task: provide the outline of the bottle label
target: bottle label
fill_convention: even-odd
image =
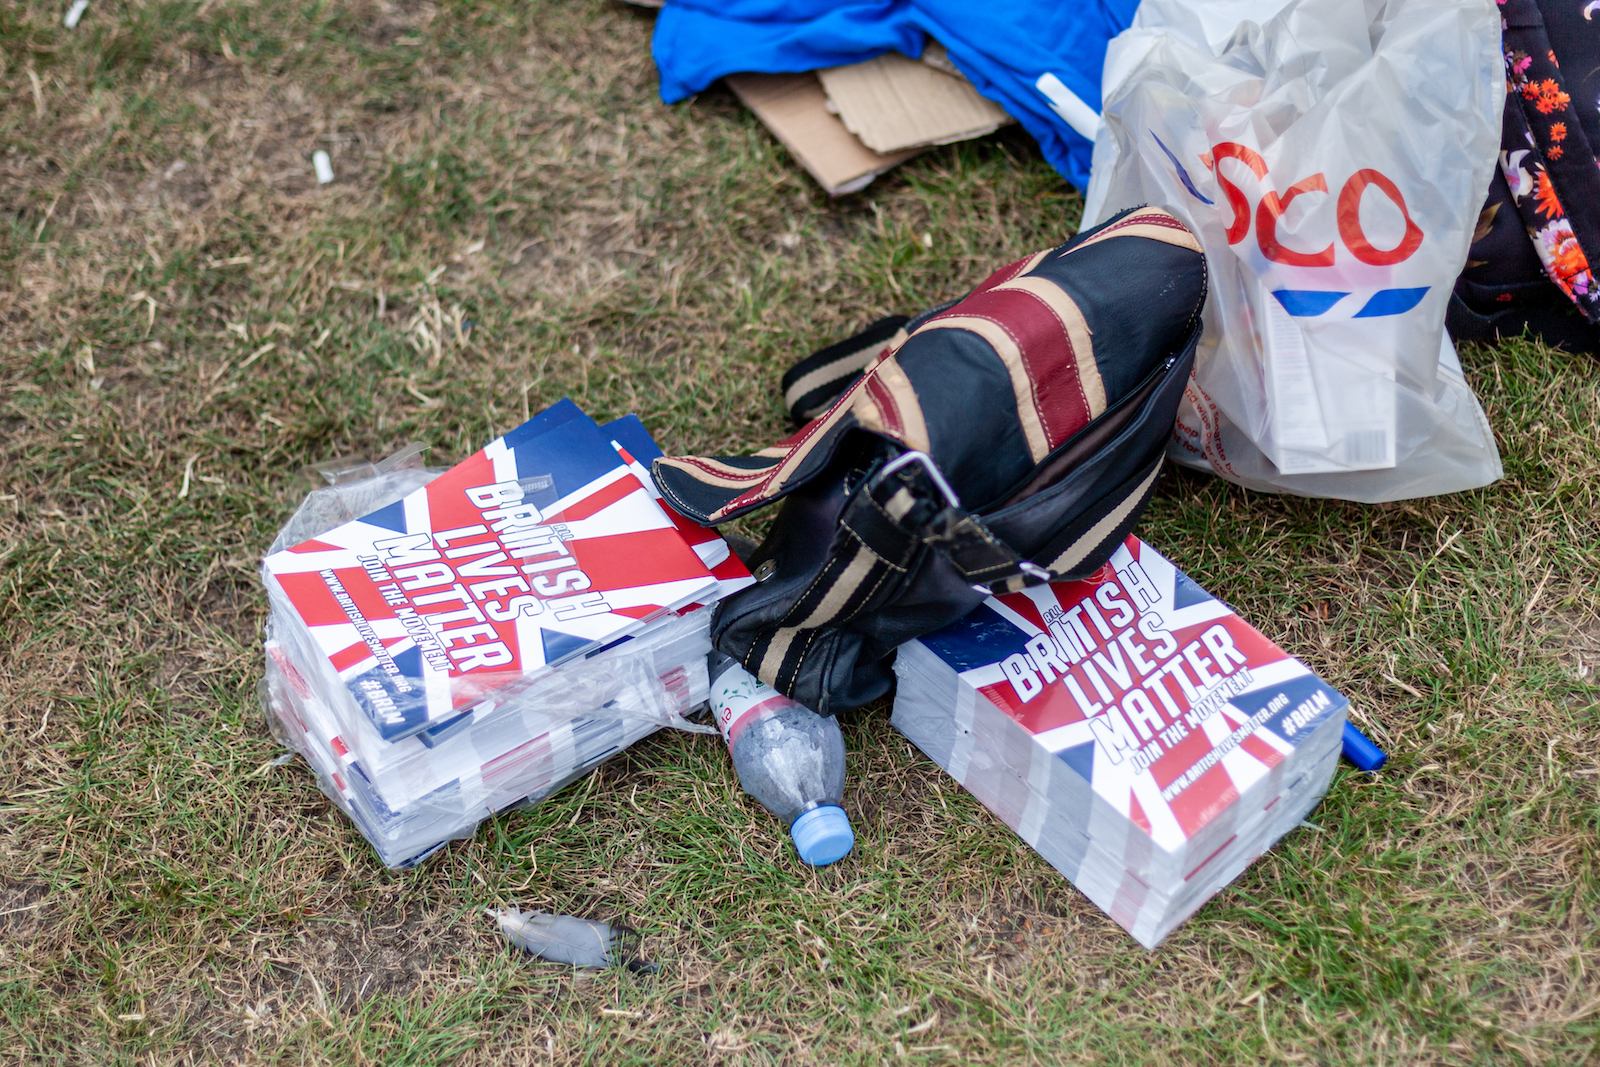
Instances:
[[[766,710],[774,710],[787,704],[790,700],[737,665],[733,665],[715,679],[713,685],[712,704],[717,726],[731,749],[744,728]]]

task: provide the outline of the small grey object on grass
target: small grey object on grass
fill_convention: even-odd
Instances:
[[[64,26],[69,29],[74,29],[89,5],[89,0],[74,0],[65,15],[63,21]]]
[[[503,935],[509,943],[543,959],[581,967],[604,968],[616,962],[624,962],[631,970],[655,973],[656,965],[630,955],[629,948],[637,943],[636,932],[628,928],[571,916],[522,911],[514,908],[499,910],[485,908],[485,913],[497,921]]]

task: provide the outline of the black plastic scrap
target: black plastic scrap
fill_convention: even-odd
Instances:
[[[504,938],[511,944],[545,960],[583,967],[602,968],[620,961],[636,972],[655,973],[656,965],[633,955],[630,950],[637,945],[637,933],[630,928],[566,915],[555,915],[509,908],[503,910],[485,909],[486,914],[497,920]]]

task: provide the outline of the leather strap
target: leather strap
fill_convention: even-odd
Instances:
[[[783,376],[781,383],[784,404],[795,424],[801,425],[821,415],[831,404],[884,351],[898,346],[906,337],[905,326],[910,320],[908,316],[892,315],[876,321],[857,334],[824,348],[797,362]]]

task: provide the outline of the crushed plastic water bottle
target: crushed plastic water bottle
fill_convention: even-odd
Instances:
[[[656,965],[633,954],[639,940],[637,933],[628,927],[582,919],[576,916],[526,912],[513,908],[498,910],[485,908],[485,913],[498,922],[503,936],[511,944],[545,960],[589,968],[603,968],[620,961],[636,972],[656,972]]]
[[[813,866],[825,866],[841,859],[853,849],[854,834],[842,803],[846,751],[837,721],[814,712],[759,681],[733,659],[713,649],[709,657],[712,705],[718,727],[728,744],[742,788],[787,825],[801,860]]]

